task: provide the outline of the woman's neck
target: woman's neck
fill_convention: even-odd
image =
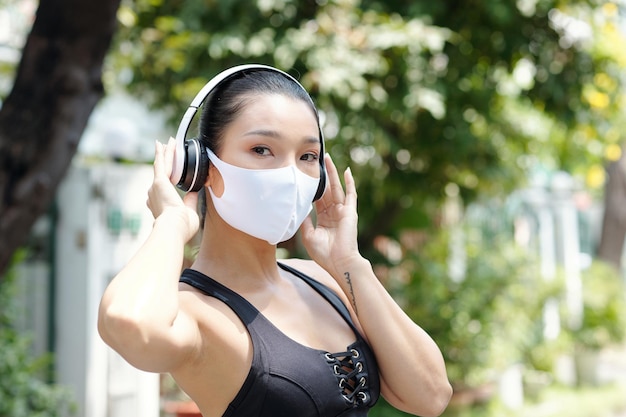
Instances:
[[[207,216],[202,234],[202,240],[198,254],[191,268],[201,272],[224,284],[246,287],[262,285],[273,282],[280,277],[276,261],[276,246],[255,238],[233,228],[219,218],[210,220]]]

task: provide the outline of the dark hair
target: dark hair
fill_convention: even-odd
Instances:
[[[319,127],[319,120],[317,110],[311,98],[304,88],[292,79],[276,71],[265,69],[249,69],[237,73],[220,83],[206,98],[202,109],[199,127],[199,134],[198,138],[201,144],[219,156],[225,130],[238,116],[252,98],[259,95],[279,94],[291,98],[300,100],[308,104],[315,116]],[[206,191],[204,187],[199,192],[201,222],[203,226],[206,210]],[[320,131],[320,141],[322,140]]]

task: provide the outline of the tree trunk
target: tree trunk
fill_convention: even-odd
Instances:
[[[58,185],[66,173],[93,108],[103,95],[101,76],[104,58],[109,48],[116,26],[116,13],[120,0],[41,0],[33,26],[25,45],[13,88],[0,110],[0,278],[6,269],[13,253],[25,241],[34,222],[46,211],[54,197]]]
[[[605,203],[601,237],[598,252],[598,257],[614,266],[619,270],[621,267],[621,261],[626,233],[626,155],[623,151],[621,158],[610,165],[607,170],[608,174],[608,179],[605,188]]]

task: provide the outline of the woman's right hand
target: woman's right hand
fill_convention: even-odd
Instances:
[[[166,145],[157,141],[155,149],[154,170],[154,180],[148,192],[147,206],[151,211],[155,219],[164,218],[170,218],[174,221],[179,221],[183,230],[186,242],[195,235],[199,228],[199,217],[196,209],[198,198],[198,192],[193,192],[187,193],[182,199],[179,193],[169,179],[172,169],[175,150],[175,140],[171,137]]]

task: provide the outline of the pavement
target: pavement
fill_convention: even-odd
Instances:
[[[603,382],[609,382],[618,383],[626,387],[626,345],[618,348],[609,349],[605,349],[600,355],[597,367],[598,379]],[[611,417],[626,417],[626,407],[623,409],[615,412]],[[624,398],[626,398],[626,388],[625,389]]]
[[[626,385],[626,346],[617,348],[606,349],[601,352],[598,365],[598,372],[600,380],[615,382],[624,382]]]

